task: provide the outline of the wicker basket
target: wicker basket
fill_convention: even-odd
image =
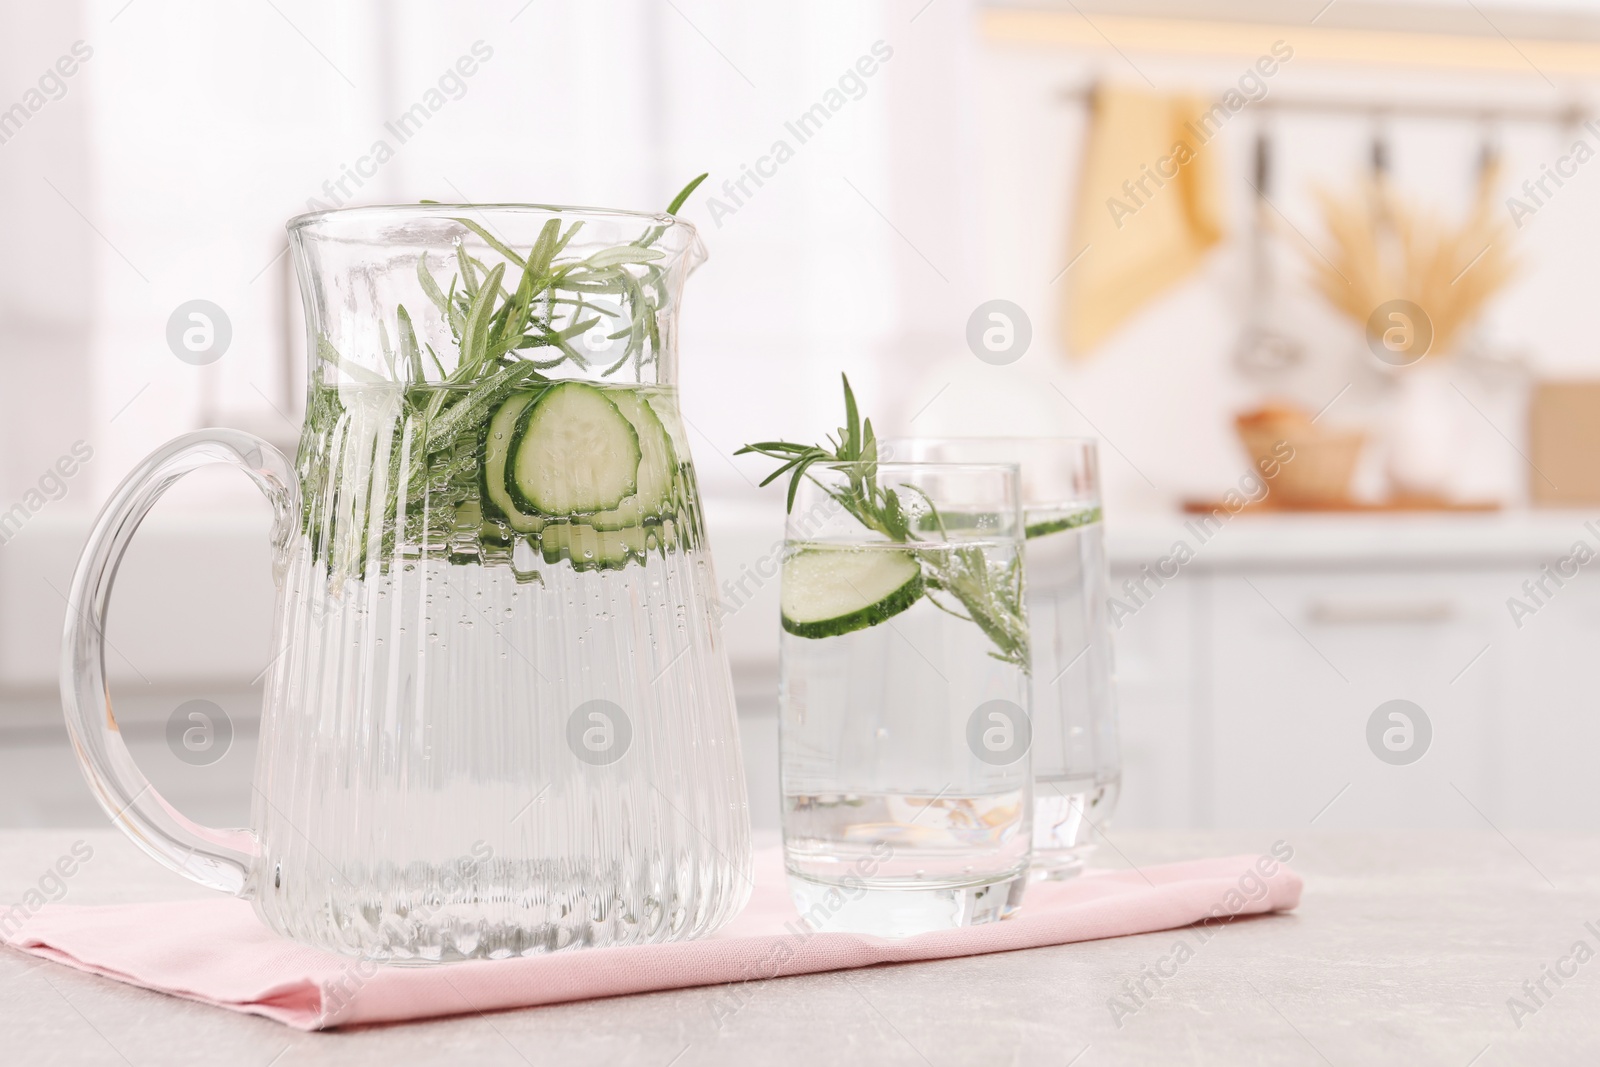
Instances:
[[[1237,417],[1236,429],[1257,470],[1264,475],[1276,466],[1277,475],[1269,480],[1269,501],[1280,506],[1314,507],[1347,503],[1350,483],[1366,437],[1358,431],[1320,429],[1297,411],[1270,410]],[[1279,451],[1279,442],[1286,442],[1293,451],[1291,459],[1283,459]]]

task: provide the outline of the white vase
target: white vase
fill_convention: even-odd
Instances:
[[[1389,419],[1387,468],[1392,490],[1400,495],[1450,497],[1460,474],[1464,440],[1463,414],[1472,412],[1452,384],[1449,364],[1434,357],[1399,371],[1395,400]]]

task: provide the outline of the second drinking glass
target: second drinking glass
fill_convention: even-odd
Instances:
[[[1105,552],[1096,440],[1088,438],[1045,437],[1041,438],[946,438],[894,439],[884,442],[884,450],[898,459],[941,462],[1019,463],[1026,528],[1026,562],[1033,657],[1033,765],[1036,804],[1033,829],[1034,873],[1058,879],[1078,874],[1093,848],[1092,835],[1106,827],[1117,804],[1122,779],[1114,682],[1113,633],[1108,614],[1109,576]]]
[[[812,467],[789,511],[782,579],[781,751],[785,854],[792,896],[801,913],[813,927],[897,936],[999,920],[1018,906],[1027,876],[1033,810],[1029,764],[1029,654],[1021,556],[1024,533],[1016,465],[886,463]]]

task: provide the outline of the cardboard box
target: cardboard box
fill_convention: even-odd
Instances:
[[[1537,470],[1529,472],[1530,496],[1536,506],[1582,506],[1600,504],[1600,380],[1543,381],[1534,388],[1529,415],[1530,461]]]

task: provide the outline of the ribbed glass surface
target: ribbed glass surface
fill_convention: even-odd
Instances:
[[[473,459],[412,475],[408,457],[419,431],[388,390],[345,387],[314,402],[301,448],[304,522],[284,557],[277,657],[269,673],[253,821],[262,843],[253,886],[259,915],[281,933],[340,952],[390,960],[497,957],[588,945],[636,944],[694,937],[718,927],[744,906],[751,882],[748,818],[731,683],[714,612],[714,585],[674,395],[658,387],[650,399],[686,463],[676,523],[650,529],[645,552],[595,570],[578,543],[543,555],[522,538],[499,544],[455,505],[475,497]]]

